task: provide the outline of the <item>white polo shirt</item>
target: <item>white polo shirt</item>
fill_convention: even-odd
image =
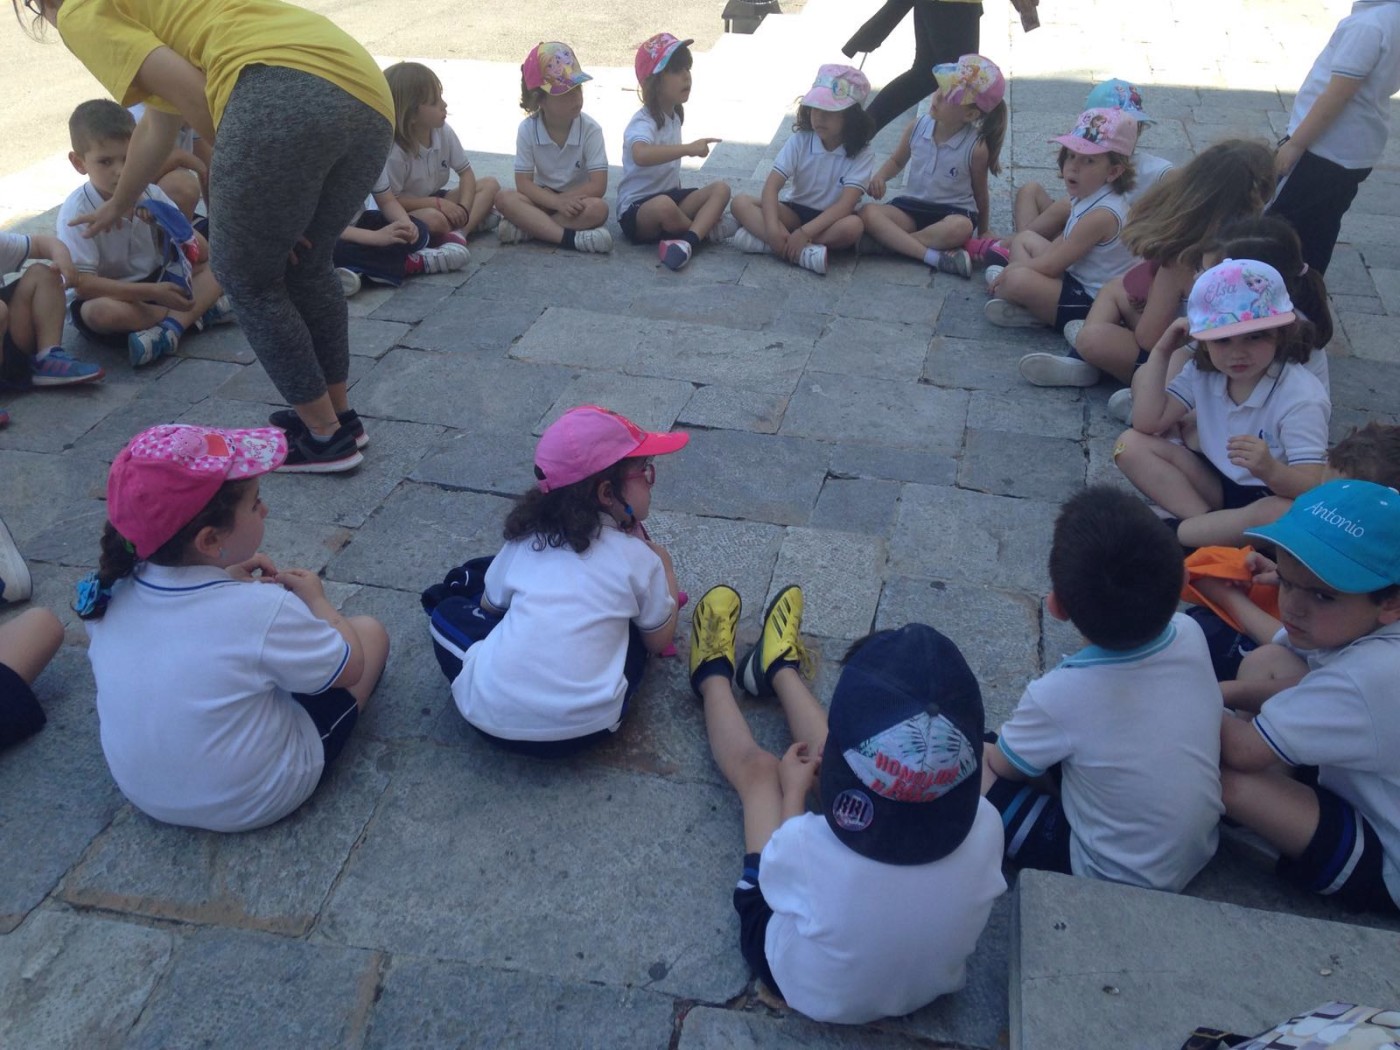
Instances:
[[[573,121],[563,146],[556,144],[549,134],[541,114],[531,115],[521,122],[518,129],[514,172],[531,176],[536,185],[558,192],[563,192],[585,183],[593,172],[607,170],[608,164],[602,128],[592,117],[582,113]]]
[[[87,622],[102,747],[115,782],[132,804],[158,821],[219,831],[241,831],[268,825],[296,809],[314,791],[324,766],[324,749],[312,717],[289,694],[323,692],[340,676],[351,650],[336,629],[314,615],[300,599],[276,584],[238,582],[216,567],[165,567],[143,562],[134,576],[117,582],[104,617]]]
[[[1172,162],[1164,158],[1141,151],[1135,151],[1132,156],[1136,176],[1133,189],[1124,194],[1130,207],[1140,196],[1163,178],[1175,166]]]
[[[1263,376],[1244,403],[1236,405],[1227,393],[1227,378],[1222,372],[1201,372],[1190,360],[1168,386],[1166,390],[1195,411],[1201,450],[1222,475],[1243,486],[1263,486],[1246,468],[1231,463],[1226,452],[1229,438],[1247,434],[1265,439],[1272,457],[1289,465],[1325,463],[1331,402],[1321,382],[1305,366],[1293,363],[1285,364],[1276,376]]]
[[[644,106],[630,120],[624,132],[622,164],[623,172],[618,188],[618,214],[624,213],[636,202],[656,194],[680,188],[681,159],[657,165],[642,166],[635,163],[632,156],[632,146],[637,143],[660,145],[681,145],[682,123],[674,114],[667,117],[659,128]]]
[[[1067,267],[1066,272],[1076,280],[1090,296],[1096,296],[1105,283],[1126,273],[1136,261],[1132,252],[1124,243],[1121,236],[1129,205],[1126,197],[1106,185],[1084,199],[1071,198],[1071,210],[1062,234],[1067,238],[1079,221],[1094,210],[1102,210],[1112,215],[1115,221],[1114,231],[1110,237],[1097,243],[1083,256]]]
[[[7,273],[18,270],[29,256],[31,244],[29,236],[8,232],[0,232],[0,274]]]
[[[613,728],[619,723],[627,684],[623,673],[631,622],[644,633],[664,626],[674,609],[661,560],[645,542],[623,533],[607,518],[599,535],[581,556],[568,547],[534,549],[534,537],[505,543],[485,575],[485,601],[506,615],[486,638],[470,647],[451,689],[458,709],[468,722],[492,735],[513,740],[566,740]]]
[[[1057,763],[1062,763],[1061,801],[1071,830],[1070,860],[1073,874],[1179,892],[1212,857],[1217,846],[1217,824],[1222,811],[1219,770],[1221,698],[1202,631],[1190,617],[1176,613],[1162,635],[1136,650],[1112,651],[1089,645],[1028,686],[1011,718],[1000,730],[999,747],[1011,764],[1028,777],[1042,776]]]
[[[828,151],[814,131],[798,131],[791,136],[781,149],[772,168],[790,181],[790,191],[784,200],[822,211],[836,204],[845,188],[854,187],[865,193],[874,172],[875,164],[874,154],[868,146],[853,158],[847,155],[844,146]]]
[[[941,144],[934,140],[935,120],[925,113],[917,120],[910,139],[911,158],[907,170],[906,195],[924,201],[975,212],[977,207],[971,180],[971,156],[980,138],[976,125],[969,124]]]
[[[1372,168],[1381,158],[1390,128],[1390,97],[1400,89],[1400,3],[1395,0],[1356,0],[1349,15],[1341,20],[1298,91],[1290,117],[1287,133],[1293,134],[1321,95],[1334,74],[1364,81],[1336,119],[1308,146],[1308,151],[1349,169]]]
[[[1400,678],[1400,624],[1387,624],[1340,649],[1312,650],[1305,653],[1311,670],[1299,683],[1267,700],[1253,725],[1279,758],[1291,765],[1314,765],[1319,768],[1318,783],[1351,803],[1374,827],[1385,851],[1384,879],[1391,896],[1400,906],[1400,704],[1396,704],[1396,683]]]
[[[114,280],[134,282],[143,281],[164,265],[164,256],[155,227],[135,218],[90,239],[83,236],[83,228],[68,226],[73,218],[94,211],[105,202],[89,181],[72,192],[60,208],[56,223],[56,234],[69,250],[78,271]],[[169,198],[157,185],[147,185],[145,196],[175,206]]]
[[[472,167],[464,148],[450,126],[433,130],[428,147],[417,147],[410,153],[396,142],[390,150],[380,179],[373,192],[381,192],[385,184],[397,196],[422,197],[431,196],[446,186],[452,172],[462,173]]]
[[[1006,888],[1001,868],[1004,835],[999,814],[989,802],[980,798],[975,822],[959,847],[941,860],[919,865],[883,864],[860,855],[839,841],[822,815],[808,813],[787,819],[773,834],[761,854],[759,878],[762,895],[773,911],[766,933],[765,956],[788,1005],[817,1021],[858,1024],[906,1014],[964,986],[967,960],[975,949],[994,901]]]

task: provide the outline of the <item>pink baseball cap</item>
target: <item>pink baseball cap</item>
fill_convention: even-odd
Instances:
[[[539,490],[549,492],[576,483],[629,457],[644,457],[668,454],[686,446],[690,435],[684,432],[656,433],[645,431],[620,414],[596,405],[585,405],[569,409],[545,430],[537,444],[534,461]]]
[[[945,63],[934,66],[932,71],[939,88],[943,92],[945,100],[954,104],[973,104],[983,113],[991,112],[1003,100],[1007,83],[1000,69],[989,59],[978,54],[967,54],[960,57],[956,63]]]
[[[663,71],[674,52],[693,43],[693,39],[679,39],[671,34],[663,32],[654,35],[640,45],[636,53],[634,65],[636,77],[639,84],[643,84],[648,77]]]
[[[870,92],[870,83],[861,71],[851,66],[839,64],[826,64],[821,66],[812,87],[801,99],[801,105],[825,111],[838,112],[864,103]]]
[[[527,89],[542,89],[552,95],[563,95],[593,78],[583,71],[572,48],[562,41],[540,42],[530,51],[521,67],[523,81]]]
[[[286,434],[279,428],[221,429],[170,423],[150,428],[135,436],[112,462],[107,483],[107,518],[120,535],[132,544],[139,559],[147,559],[194,519],[226,481],[252,478],[271,472],[283,463],[287,454]]]
[[[1187,314],[1191,338],[1202,341],[1223,339],[1249,332],[1282,327],[1296,320],[1296,315],[1283,278],[1274,267],[1261,261],[1228,259],[1202,273],[1195,282],[1188,299]]]
[[[1113,152],[1129,157],[1135,149],[1138,135],[1138,121],[1127,111],[1115,108],[1092,108],[1081,113],[1073,130],[1068,134],[1052,138],[1048,142],[1059,144],[1076,153],[1083,154],[1099,154]]]

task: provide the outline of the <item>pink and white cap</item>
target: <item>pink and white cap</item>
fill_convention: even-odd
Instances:
[[[1297,316],[1282,277],[1274,267],[1261,261],[1228,259],[1202,273],[1195,282],[1188,299],[1187,312],[1190,336],[1194,339],[1204,341],[1223,339],[1250,332],[1282,327],[1293,322]]]
[[[537,445],[534,460],[539,489],[543,492],[551,492],[585,479],[625,459],[669,454],[685,446],[690,438],[686,432],[659,433],[645,431],[622,415],[597,405],[585,405],[569,409],[545,430]]]
[[[693,39],[679,39],[672,34],[663,32],[653,35],[638,47],[634,62],[634,70],[639,85],[645,83],[648,77],[663,71],[675,51],[693,43]]]
[[[978,54],[967,54],[960,57],[956,63],[945,63],[934,66],[932,72],[945,100],[953,104],[973,104],[983,113],[988,113],[1003,101],[1006,89],[1006,81],[1000,69],[989,59]]]
[[[1138,121],[1127,111],[1115,108],[1094,108],[1082,112],[1070,133],[1052,138],[1048,141],[1061,145],[1078,154],[1099,154],[1114,152],[1126,157],[1134,152],[1138,136]]]
[[[569,45],[558,41],[538,43],[530,52],[521,67],[523,83],[530,90],[542,89],[551,95],[563,95],[593,78],[583,71],[573,50]]]
[[[801,105],[829,112],[838,112],[854,106],[863,105],[870,92],[870,82],[861,71],[851,66],[839,64],[826,64],[821,66],[812,87],[801,100]]]
[[[138,558],[147,559],[179,532],[207,505],[226,481],[252,478],[271,472],[283,463],[287,454],[286,434],[279,428],[221,429],[170,423],[150,428],[135,436],[112,462],[107,483],[107,518],[120,535],[133,545]]]

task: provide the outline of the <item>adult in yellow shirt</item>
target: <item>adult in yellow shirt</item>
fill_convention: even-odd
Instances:
[[[392,142],[393,102],[383,75],[365,49],[327,19],[279,0],[23,0],[25,7],[57,29],[67,47],[123,106],[145,103],[116,192],[99,209],[79,217],[90,237],[125,221],[168,155],[183,120],[215,147],[210,176],[211,263],[259,360],[294,412],[276,413],[273,422],[287,429],[290,452],[284,470],[323,473],[349,469],[361,462],[364,431],[346,396],[349,360],[347,309],[331,262],[333,246],[380,174]]]

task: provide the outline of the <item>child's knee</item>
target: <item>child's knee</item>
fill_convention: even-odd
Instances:
[[[477,194],[486,194],[489,198],[494,198],[497,194],[501,192],[501,187],[499,182],[496,178],[488,176],[477,180]]]
[[[736,760],[735,764],[736,784],[741,794],[753,791],[770,789],[781,792],[779,773],[780,761],[778,757],[755,744]]]
[[[1121,471],[1131,468],[1137,464],[1143,455],[1146,435],[1130,428],[1121,433],[1115,442],[1113,450],[1113,457],[1115,464]]]
[[[17,293],[33,294],[42,290],[53,290],[62,291],[63,286],[61,277],[55,269],[42,263],[29,266],[25,271],[16,286]]]
[[[732,192],[730,187],[726,182],[720,181],[708,185],[702,192],[706,194],[705,198],[706,202],[717,199],[724,205],[728,205]]]
[[[595,228],[603,225],[608,219],[610,210],[607,201],[601,198],[588,198],[585,203],[583,217],[587,228]]]
[[[85,323],[96,332],[113,332],[132,330],[133,318],[136,312],[136,305],[105,297],[83,301],[80,307],[80,313]]]

